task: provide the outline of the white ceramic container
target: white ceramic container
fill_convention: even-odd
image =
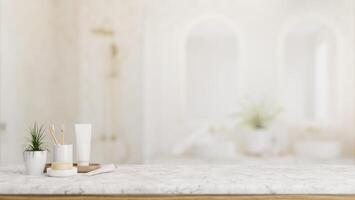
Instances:
[[[52,168],[48,168],[47,170],[47,174],[52,177],[66,177],[73,176],[77,174],[77,167],[72,167],[71,169],[63,170],[53,170]]]
[[[263,155],[268,154],[270,153],[273,145],[273,135],[268,130],[260,129],[256,129],[254,130],[250,130],[245,132],[244,138],[245,144],[245,151],[250,154],[255,155],[259,155],[259,156]]]
[[[73,161],[73,145],[71,144],[63,144],[65,145],[59,144],[55,144],[53,150],[53,162],[58,163],[72,163]]]
[[[31,175],[42,175],[44,170],[47,158],[47,151],[27,151],[23,152],[24,161],[26,170],[26,174]]]

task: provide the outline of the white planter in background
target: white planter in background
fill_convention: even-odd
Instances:
[[[271,152],[273,145],[273,135],[266,129],[257,129],[253,130],[249,130],[244,133],[244,145],[246,153],[254,155],[263,155],[268,154]]]
[[[47,158],[47,151],[25,151],[24,153],[23,151],[24,163],[25,161],[26,174],[31,175],[42,175],[44,170]]]
[[[319,159],[317,160],[334,159],[339,158],[341,154],[341,143],[338,141],[320,141],[310,140],[308,141],[301,141],[297,142],[294,146],[294,152],[297,157],[305,159]]]

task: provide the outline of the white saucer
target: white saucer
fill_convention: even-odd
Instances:
[[[77,174],[77,167],[73,167],[72,169],[64,170],[53,170],[52,168],[48,168],[47,171],[47,175],[53,177],[66,177],[73,176]]]

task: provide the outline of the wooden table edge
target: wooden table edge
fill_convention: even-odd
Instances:
[[[326,200],[330,199],[339,200],[346,200],[355,199],[355,194],[347,195],[330,195],[326,194],[322,195],[298,195],[290,194],[288,195],[0,195],[0,200],[42,200],[46,199],[51,200]]]

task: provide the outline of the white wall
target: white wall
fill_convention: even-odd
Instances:
[[[273,0],[269,1],[255,0],[251,1],[233,0],[214,1],[210,0],[202,1],[184,0],[180,1],[166,0],[152,0],[147,4],[145,32],[145,66],[144,70],[145,80],[144,136],[145,140],[144,145],[145,156],[149,162],[151,158],[170,154],[173,145],[186,138],[192,132],[187,128],[188,121],[184,115],[184,97],[185,93],[182,81],[186,75],[184,70],[185,64],[181,61],[185,50],[181,46],[184,42],[186,31],[197,21],[204,18],[212,18],[223,19],[231,23],[238,32],[237,37],[242,43],[238,44],[239,66],[238,71],[238,94],[242,97],[251,95],[258,96],[264,96],[282,104],[285,93],[289,88],[284,87],[284,65],[281,61],[284,55],[282,46],[287,32],[294,25],[300,22],[315,21],[319,23],[325,22],[336,32],[338,40],[338,53],[340,62],[336,65],[337,73],[336,92],[337,100],[331,121],[338,128],[337,137],[342,139],[346,146],[346,153],[353,152],[353,143],[354,97],[353,93],[354,87],[353,55],[354,51],[353,44],[354,32],[353,28],[354,20],[354,6],[352,1],[313,1],[289,1]]]
[[[1,47],[2,61],[2,115],[3,119],[7,124],[7,129],[2,138],[2,145],[3,161],[18,162],[22,161],[22,147],[24,140],[26,124],[31,120],[25,120],[30,114],[34,119],[43,120],[47,118],[46,112],[39,113],[40,110],[44,110],[50,106],[45,95],[48,91],[48,84],[41,84],[37,79],[50,80],[49,70],[40,70],[44,67],[53,68],[53,63],[51,51],[53,43],[50,26],[51,26],[51,21],[50,12],[51,2],[47,1],[38,1],[37,5],[27,1],[7,1],[3,0],[1,10],[2,17],[1,39],[2,43]],[[41,17],[36,14],[41,12]],[[11,150],[9,153],[7,149]]]
[[[187,137],[192,132],[187,125],[184,81],[186,77],[185,58],[185,37],[195,24],[204,20],[217,19],[231,27],[237,34],[237,69],[235,81],[236,93],[241,97],[252,95],[266,96],[282,103],[285,92],[283,76],[282,47],[287,32],[296,24],[309,21],[324,22],[336,32],[338,61],[334,86],[336,93],[333,122],[338,128],[338,135],[347,145],[347,153],[353,153],[354,89],[353,49],[354,39],[354,3],[350,0],[337,1],[333,0],[328,1],[260,0],[207,0],[203,1],[193,0],[83,0],[79,1],[63,0],[38,0],[34,1],[16,0],[0,0],[1,4],[0,16],[1,20],[1,93],[0,121],[7,123],[7,129],[0,137],[1,162],[21,162],[25,130],[35,120],[46,123],[65,124],[68,130],[68,141],[73,142],[73,124],[77,122],[89,122],[94,124],[94,142],[93,159],[122,162],[141,162],[144,158],[148,161],[155,156],[169,154],[173,145]],[[113,42],[119,46],[118,65],[119,77],[109,84],[106,78],[110,63],[110,46]],[[102,26],[112,28],[115,33],[115,38],[100,37],[92,33],[92,29]],[[111,141],[112,131],[119,138]],[[112,114],[114,120],[110,121]]]
[[[237,89],[238,63],[238,38],[234,30],[222,21],[203,20],[194,26],[188,33],[184,47],[185,51],[184,60],[185,66],[184,89],[186,93],[183,101],[186,109],[185,113],[189,120],[196,121],[216,120],[216,119],[230,115],[231,112],[236,112],[238,99]]]
[[[76,87],[74,87],[77,74],[76,54],[75,23],[72,18],[66,18],[67,14],[75,14],[70,1],[60,1],[62,2],[44,0],[36,1],[25,1],[19,0],[14,1],[2,0],[1,9],[1,53],[2,57],[1,64],[1,116],[7,127],[1,138],[1,144],[2,162],[22,162],[22,153],[27,134],[26,129],[33,124],[34,121],[48,125],[50,123],[65,124],[69,127],[75,122],[77,106]],[[68,136],[69,141],[73,138]],[[71,132],[70,127],[67,132]]]
[[[23,146],[25,139],[25,129],[32,125],[34,120],[48,124],[55,123],[58,127],[63,123],[66,127],[68,142],[74,142],[74,123],[85,122],[93,123],[94,135],[94,145],[98,147],[105,147],[103,152],[100,148],[93,148],[93,160],[119,162],[139,162],[141,157],[141,132],[142,62],[141,51],[143,43],[141,34],[142,22],[141,10],[143,5],[140,1],[73,1],[69,0],[59,1],[53,0],[27,1],[15,0],[17,1],[2,0],[1,11],[1,48],[2,84],[1,113],[2,119],[7,125],[7,129],[1,136],[1,148],[3,162],[21,162]],[[115,81],[113,90],[116,101],[114,107],[108,107],[109,102],[103,91],[107,90],[105,66],[109,63],[109,52],[111,40],[100,38],[91,33],[93,29],[104,25],[108,21],[116,33],[114,40],[118,46],[119,54],[118,66],[119,70],[119,78]],[[112,122],[105,112],[111,109],[116,117]],[[118,139],[111,141],[111,132],[117,134]],[[106,136],[107,140],[101,141],[102,135]],[[6,152],[8,148],[12,150],[10,154]]]

